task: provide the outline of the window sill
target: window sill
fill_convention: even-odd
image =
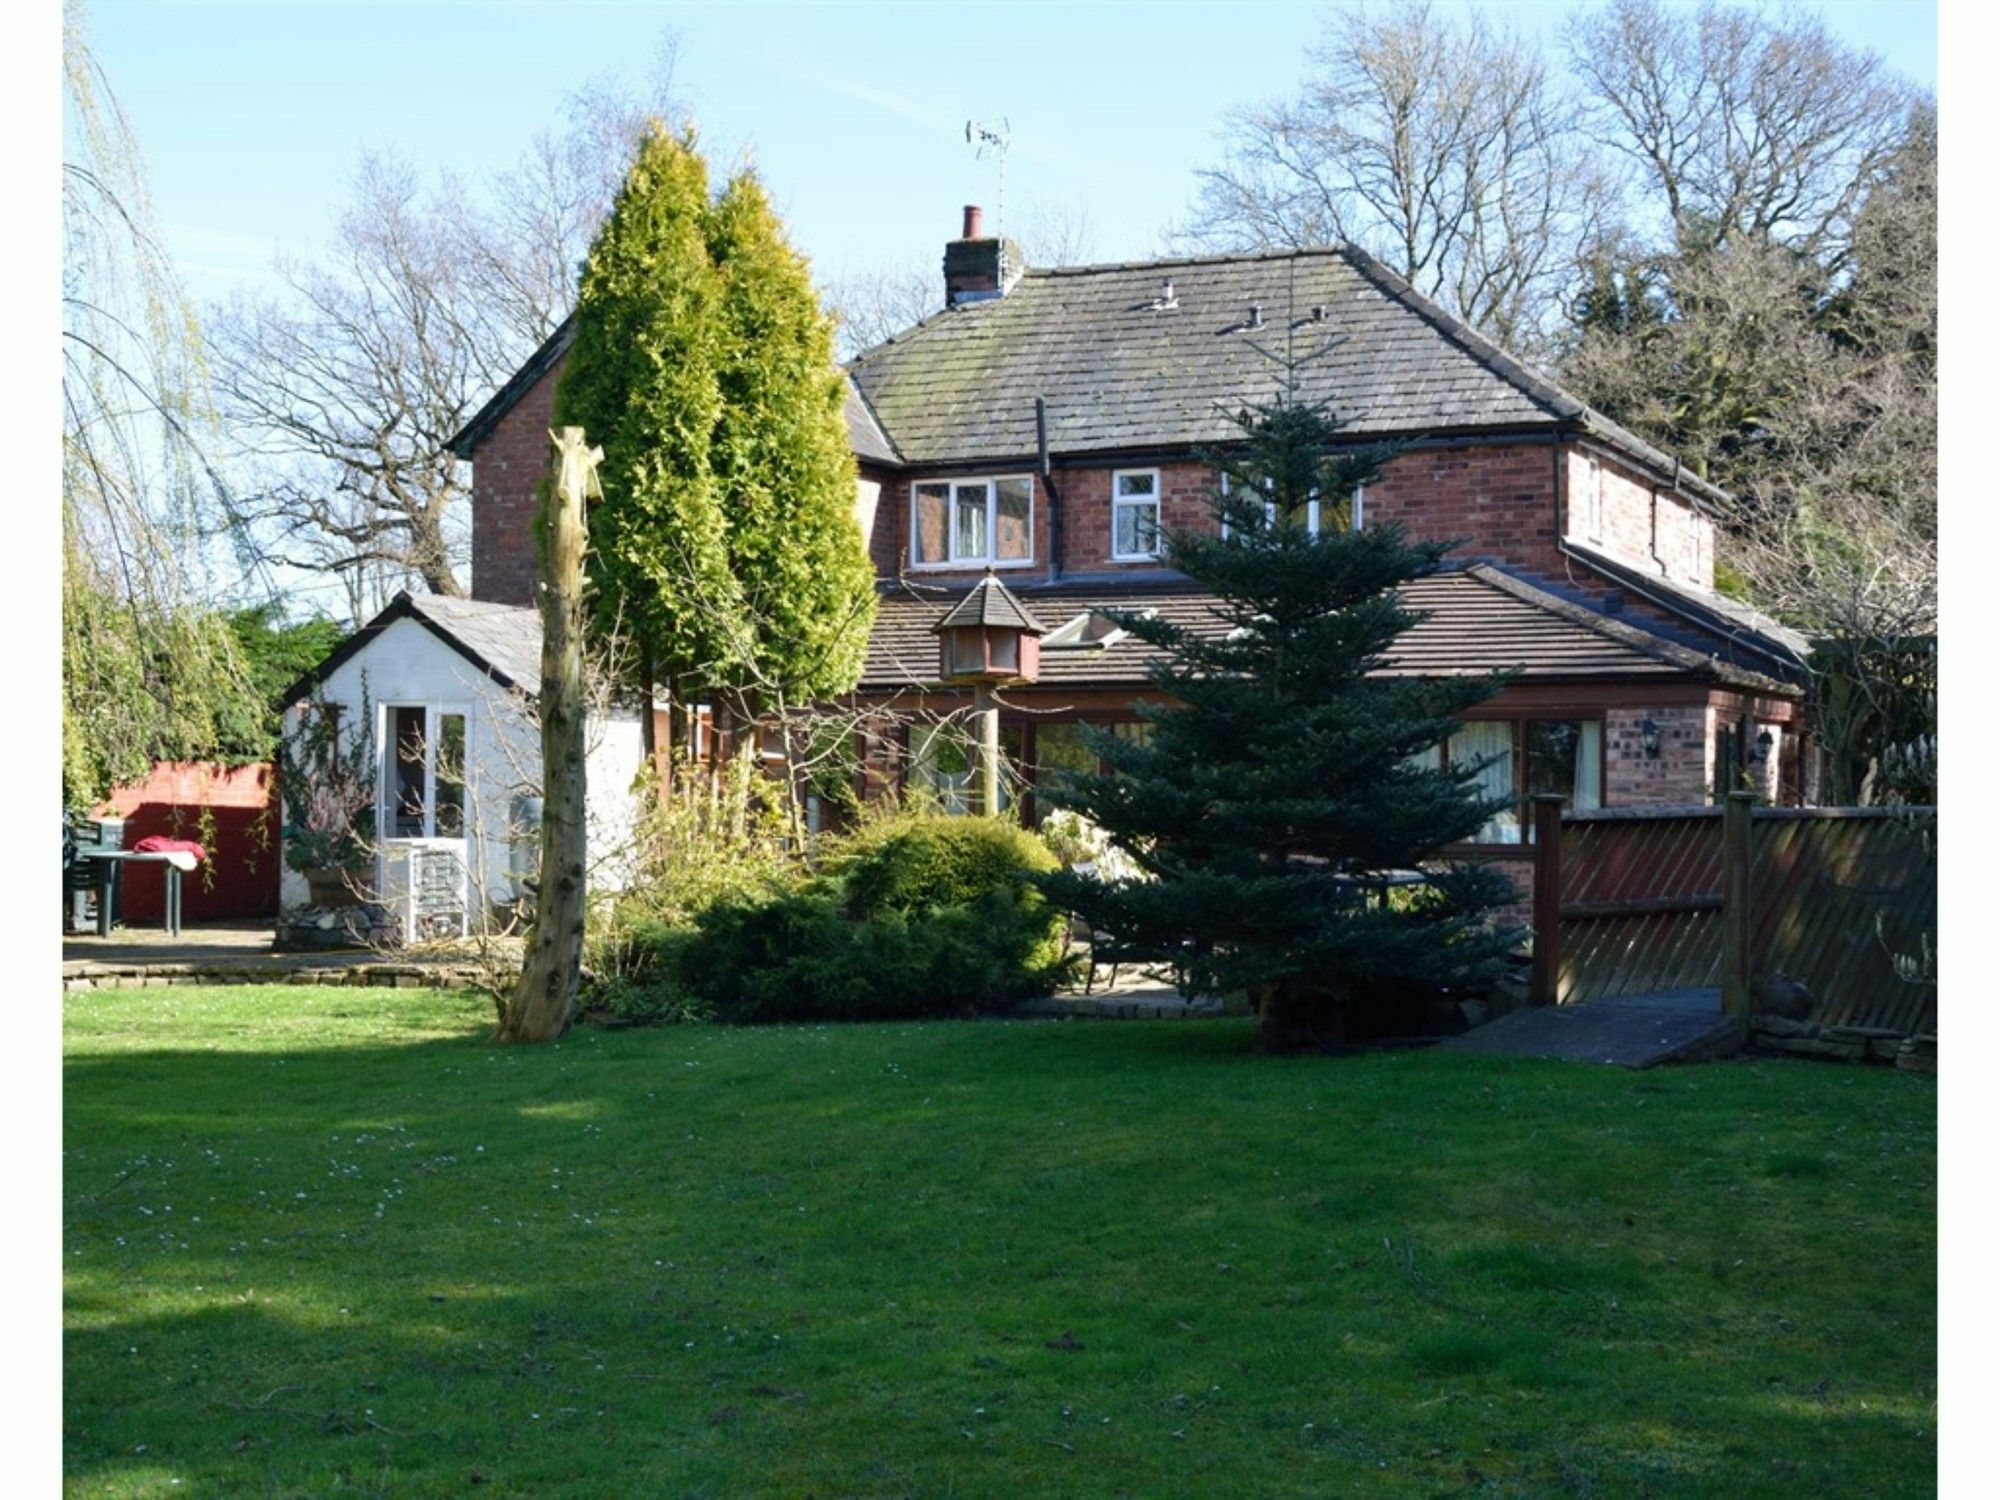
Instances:
[[[907,572],[959,572],[982,571],[990,567],[997,571],[1030,569],[1038,565],[1035,559],[1026,559],[993,561],[981,560],[957,560],[945,562],[911,563],[907,565]]]

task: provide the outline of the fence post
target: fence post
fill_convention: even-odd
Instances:
[[[1556,1003],[1560,969],[1560,929],[1562,810],[1564,799],[1558,794],[1536,794],[1531,802],[1535,847],[1532,896],[1533,954],[1530,1001],[1536,1006]]]
[[[1730,791],[1724,807],[1722,861],[1724,885],[1723,924],[1723,1005],[1726,1013],[1737,1020],[1739,1028],[1747,1030],[1754,1010],[1751,994],[1751,937],[1750,884],[1752,853],[1752,811],[1757,797],[1750,791]]]

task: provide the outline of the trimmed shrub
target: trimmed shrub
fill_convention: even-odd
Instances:
[[[601,991],[598,1002],[631,1019],[697,1019],[707,1015],[730,1022],[887,1019],[966,1016],[997,1011],[1058,984],[1068,965],[1060,944],[1061,914],[1047,905],[1031,879],[1057,862],[1032,834],[998,821],[925,815],[896,817],[826,846],[820,875],[776,881],[714,901],[683,925],[643,927],[630,935],[620,972]]]
[[[1058,868],[1058,861],[1033,833],[1002,819],[918,813],[889,818],[861,830],[834,847],[824,867],[844,880],[851,912],[861,918],[970,904],[997,890],[1019,894],[1033,889],[1028,877]]]

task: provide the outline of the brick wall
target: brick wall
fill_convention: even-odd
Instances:
[[[1606,776],[1604,804],[1611,807],[1686,806],[1707,804],[1711,783],[1714,708],[1704,704],[1606,710],[1604,723]],[[1660,751],[1656,759],[1647,757],[1642,744],[1641,725],[1649,716],[1659,728]]]
[[[856,517],[877,576],[894,576],[899,560],[896,524],[898,508],[897,499],[901,481],[890,471],[863,463],[858,467]]]
[[[1495,559],[1540,574],[1560,576],[1567,570],[1557,548],[1556,463],[1547,444],[1522,444],[1417,450],[1394,459],[1365,495],[1365,514],[1371,522],[1397,521],[1417,540],[1464,538],[1460,556]],[[530,605],[537,571],[532,529],[539,484],[545,471],[559,362],[498,422],[473,459],[472,595],[480,600]],[[1648,573],[1707,586],[1713,576],[1713,523],[1692,505],[1603,457],[1572,447],[1563,452],[1567,493],[1566,534],[1592,543]],[[1062,568],[1067,574],[1141,572],[1155,564],[1112,560],[1112,467],[1060,469]],[[893,577],[909,564],[911,479],[892,471],[863,464],[857,483],[857,514],[878,576]],[[1207,494],[1216,477],[1205,465],[1186,461],[1147,465],[1160,475],[1161,521],[1168,529],[1213,525]],[[1048,487],[1034,482],[1034,566],[1009,573],[1024,581],[1048,574],[1051,505]],[[968,580],[982,569],[922,569],[942,582]],[[1594,481],[1600,498],[1593,527],[1585,498]]]
[[[1548,445],[1522,444],[1419,450],[1394,459],[1364,495],[1364,517],[1368,523],[1396,521],[1416,540],[1465,539],[1458,555],[1494,559],[1538,572],[1551,572],[1561,565],[1556,546],[1555,455]]]
[[[504,415],[473,453],[472,598],[514,605],[533,605],[538,566],[533,531],[539,487],[548,467],[555,387],[566,362],[566,354]]]
[[[1366,493],[1363,512],[1370,521],[1398,521],[1416,539],[1468,538],[1461,554],[1502,560],[1540,572],[1559,571],[1552,453],[1547,445],[1526,444],[1417,451],[1397,457]],[[1065,574],[1142,572],[1158,564],[1112,560],[1112,486],[1117,467],[1058,469],[1055,483],[1062,497],[1062,566]],[[1162,523],[1167,529],[1214,526],[1209,494],[1217,478],[1207,465],[1186,461],[1132,466],[1158,472]],[[910,552],[911,479],[893,479],[878,510],[871,550],[880,570],[885,554],[906,560]],[[1049,500],[1047,488],[1037,480],[1035,491],[1035,566],[1012,575],[1024,580],[1047,575]],[[977,576],[983,567],[920,570],[944,583]],[[955,477],[1002,472],[968,469]]]
[[[1709,517],[1686,499],[1593,450],[1571,448],[1566,455],[1568,492],[1565,535],[1600,548],[1650,575],[1706,587],[1712,586],[1714,559],[1714,526]],[[1598,501],[1594,508],[1589,502],[1594,485]]]

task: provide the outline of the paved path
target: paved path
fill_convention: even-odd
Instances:
[[[1722,1013],[1720,992],[1712,989],[1692,989],[1519,1010],[1440,1044],[1441,1050],[1492,1055],[1540,1057],[1644,1068],[1671,1061],[1719,1056],[1734,1050],[1737,1040],[1736,1023]]]

